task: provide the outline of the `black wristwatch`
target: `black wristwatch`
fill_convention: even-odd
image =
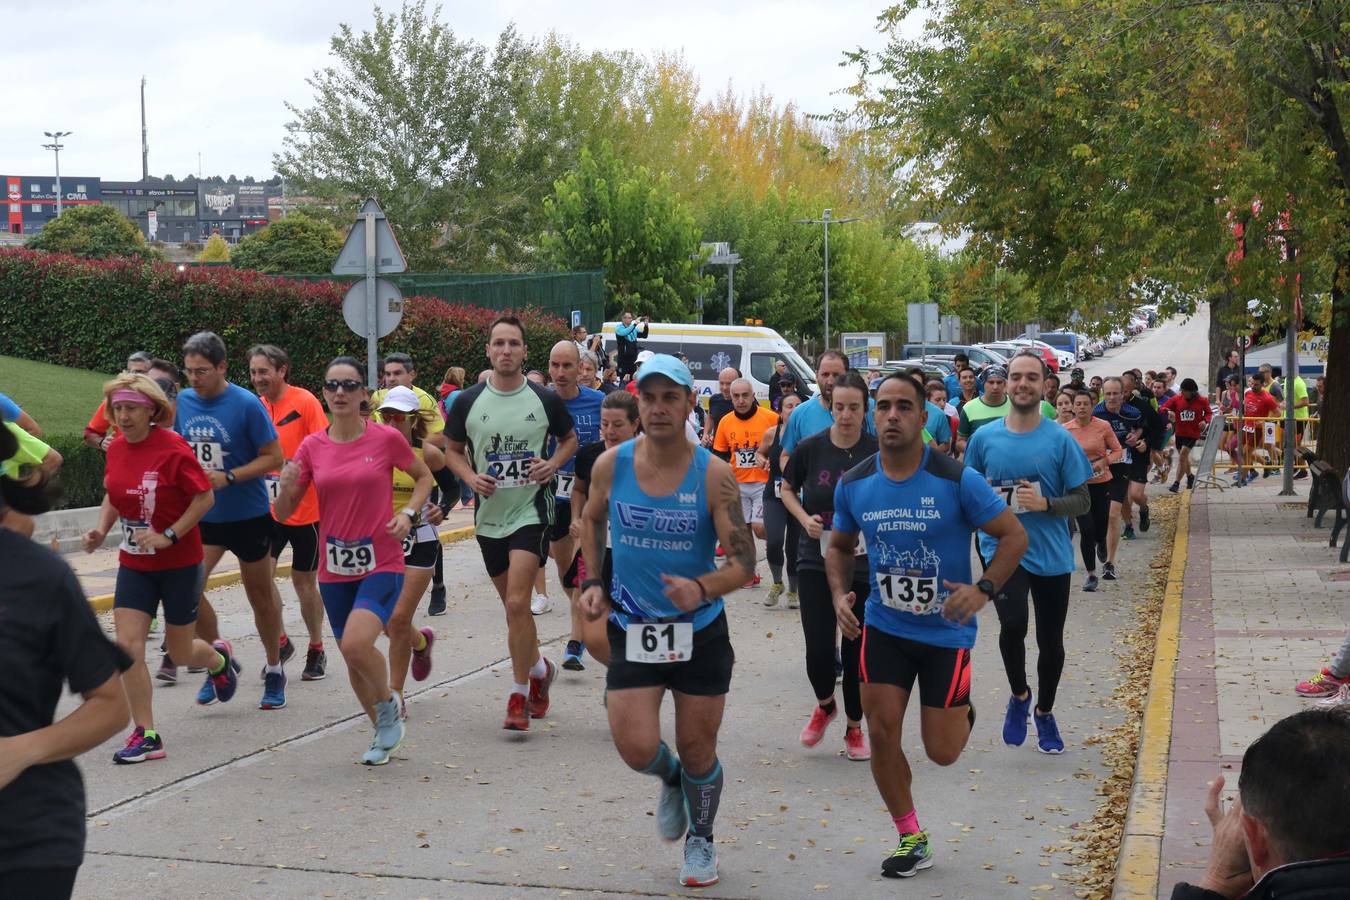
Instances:
[[[232,470],[225,470],[224,476],[228,484],[232,485],[236,482],[236,477]]]
[[[172,544],[177,544],[180,540],[179,536],[172,527],[166,527],[162,533],[166,537],[170,540]]]
[[[995,595],[996,589],[993,583],[988,579],[981,579],[976,584],[977,589],[984,593],[991,598]]]
[[[582,581],[580,589],[584,591],[592,587],[599,587],[604,588],[604,580],[599,578],[589,578]]]

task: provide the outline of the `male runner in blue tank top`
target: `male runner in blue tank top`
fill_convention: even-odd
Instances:
[[[901,726],[915,680],[919,683],[922,708],[920,726],[925,752],[934,763],[945,767],[957,761],[973,729],[975,714],[970,702],[971,650],[976,640],[975,616],[1015,570],[1028,544],[1024,529],[985,478],[950,457],[933,451],[921,437],[926,416],[924,388],[917,378],[896,372],[878,387],[874,417],[880,451],[844,474],[836,485],[832,538],[826,554],[826,566],[841,632],[852,640],[863,635],[859,662],[862,702],[872,746],[871,773],[899,834],[899,846],[882,863],[884,877],[910,877],[933,864],[928,833],[919,828],[912,791],[912,772],[901,747]],[[855,542],[865,540],[871,581],[862,627],[851,610]],[[984,576],[971,584],[971,537],[976,528],[999,540]]]
[[[753,541],[742,513],[740,491],[730,466],[687,438],[684,424],[697,399],[689,368],[672,356],[659,354],[644,362],[637,377],[642,436],[605,452],[594,465],[581,529],[586,573],[601,573],[607,526],[612,538],[612,582],[590,576],[583,583],[581,605],[592,621],[608,611],[611,654],[607,676],[607,704],[612,736],[622,759],[634,770],[658,777],[663,782],[656,815],[660,834],[669,841],[686,837],[680,884],[703,887],[719,881],[712,832],[724,781],[716,745],[734,660],[721,596],[745,584],[755,564]],[[678,759],[661,737],[660,707],[667,688],[674,694]],[[726,553],[726,565],[715,568],[714,548],[719,539]]]

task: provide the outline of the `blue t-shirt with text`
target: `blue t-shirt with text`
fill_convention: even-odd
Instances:
[[[601,403],[604,397],[603,393],[595,389],[580,387],[578,396],[571,399],[561,398],[572,417],[578,443],[578,449],[600,440]],[[572,458],[559,469],[560,472],[571,473],[575,471],[575,453]],[[556,440],[552,444],[556,448]]]
[[[278,439],[277,432],[264,406],[255,394],[230,382],[222,394],[210,399],[201,398],[194,389],[188,389],[178,393],[174,428],[190,445],[205,471],[227,471],[248,464],[257,458],[262,447]],[[254,478],[215,490],[215,504],[203,517],[202,521],[213,523],[235,522],[271,514],[266,484],[262,478]]]
[[[1038,482],[1042,496],[1059,497],[1087,482],[1093,475],[1091,464],[1073,436],[1057,423],[1043,418],[1034,431],[1024,433],[1010,432],[1004,419],[986,425],[971,435],[965,454],[966,465],[988,479],[1010,506],[1016,482],[1023,480]],[[1047,576],[1069,573],[1075,569],[1074,551],[1066,518],[1039,511],[1026,511],[1017,515],[1028,536],[1028,547],[1020,565],[1033,574]],[[999,542],[993,537],[982,533],[979,537],[980,554],[987,560],[992,558]]]
[[[823,406],[820,396],[818,395],[798,405],[791,415],[780,439],[780,443],[784,452],[791,453],[802,440],[831,427],[834,421],[831,411]],[[868,412],[864,420],[864,433],[875,435],[872,413],[874,402],[869,398],[868,403]]]
[[[871,579],[864,619],[869,628],[939,647],[973,648],[978,630],[974,616],[965,626],[948,620],[941,615],[949,591],[943,583],[971,584],[970,534],[999,515],[1005,507],[1003,500],[978,473],[925,445],[923,458],[915,473],[903,481],[892,480],[883,472],[879,455],[874,455],[842,476],[835,490],[833,528],[840,532],[859,533],[866,544]]]

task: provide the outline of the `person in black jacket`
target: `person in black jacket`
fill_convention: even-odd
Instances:
[[[1205,874],[1197,884],[1179,883],[1174,888],[1171,900],[1344,900],[1350,896],[1350,765],[1350,706],[1333,706],[1306,710],[1279,721],[1247,749],[1242,762],[1238,797],[1226,812],[1221,807],[1222,775],[1210,784],[1205,810],[1215,831]]]

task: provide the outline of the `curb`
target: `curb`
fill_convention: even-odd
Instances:
[[[236,584],[240,582],[242,574],[237,570],[213,574],[206,581],[203,591]],[[472,537],[476,533],[473,525],[448,530],[438,534],[441,544],[448,544]],[[95,613],[107,612],[113,608],[114,594],[99,594],[87,599]],[[276,577],[290,575],[291,563],[281,563],[276,566]]]
[[[1175,675],[1179,652],[1181,606],[1188,544],[1192,492],[1187,490],[1179,505],[1170,564],[1161,616],[1155,642],[1155,654],[1141,730],[1133,785],[1118,855],[1112,898],[1155,898],[1159,887],[1162,844],[1173,712],[1175,700]]]

